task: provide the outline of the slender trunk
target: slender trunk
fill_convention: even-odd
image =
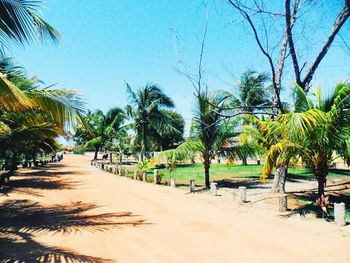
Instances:
[[[326,183],[326,177],[324,176],[319,176],[317,177],[318,185],[318,194],[320,198],[323,194],[324,195]]]
[[[112,152],[110,152],[110,164],[114,163],[113,162],[113,159]]]
[[[142,130],[141,148],[141,162],[145,161],[144,160],[144,156],[145,156],[147,151],[146,142],[146,132],[145,127],[146,123],[143,123]]]
[[[247,158],[243,157],[242,160],[242,165],[246,166],[247,164]]]
[[[95,160],[97,160],[99,149],[98,145],[97,147],[95,147],[94,161]]]
[[[8,178],[9,180],[9,176],[11,176],[18,167],[17,166],[17,157],[18,157],[16,152],[13,152],[10,158],[8,166],[9,171]]]
[[[327,181],[326,176],[327,178],[328,171],[328,167],[325,165],[321,167],[317,167],[314,171],[314,173],[318,182],[318,194],[320,198],[325,192],[325,188]]]
[[[205,187],[208,188],[210,187],[210,176],[209,172],[210,168],[210,162],[209,158],[205,158],[204,162],[205,178]]]
[[[288,164],[285,165],[276,167],[276,170],[273,181],[272,190],[273,193],[284,193],[285,191],[285,187],[286,177],[288,170]]]

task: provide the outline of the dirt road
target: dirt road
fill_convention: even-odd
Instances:
[[[269,262],[350,262],[350,227],[339,227],[323,221],[280,217],[277,212],[238,206],[232,202],[222,202],[221,198],[203,194],[189,194],[183,190],[173,190],[168,187],[144,183],[102,172],[90,166],[88,157],[66,155],[62,162],[41,170],[27,170],[23,176],[14,177],[10,187],[3,190],[1,197],[0,220],[0,261],[13,260],[35,262],[39,259],[45,262],[128,262]]]

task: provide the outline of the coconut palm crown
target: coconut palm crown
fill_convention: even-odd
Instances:
[[[341,157],[346,163],[350,164],[350,87],[349,83],[340,83],[335,88],[332,94],[328,97],[324,98],[321,93],[321,88],[312,93],[312,98],[308,98],[304,91],[300,87],[296,87],[295,94],[295,111],[290,113],[282,114],[277,117],[276,121],[270,123],[269,135],[275,138],[278,142],[271,147],[266,156],[263,174],[266,175],[271,173],[274,166],[288,162],[290,158],[298,156],[311,168],[318,182],[318,192],[319,196],[323,196],[326,183],[326,179],[330,166],[335,159]]]
[[[140,145],[141,157],[141,161],[143,161],[144,157],[150,149],[150,146],[152,139],[161,140],[163,131],[170,131],[177,132],[177,131],[172,124],[173,121],[171,115],[167,114],[164,110],[174,108],[174,103],[171,98],[166,95],[156,84],[149,84],[134,91],[127,83],[127,92],[130,104],[126,108],[127,113],[133,120],[133,124],[136,136],[136,140]]]

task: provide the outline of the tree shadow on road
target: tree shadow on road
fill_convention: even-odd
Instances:
[[[8,195],[13,192],[33,195],[36,196],[43,196],[36,190],[72,190],[83,184],[79,182],[66,178],[65,179],[65,175],[76,174],[75,172],[55,170],[53,170],[49,167],[35,167],[37,168],[26,170],[21,170],[11,177],[11,180],[7,181],[4,186],[0,190],[0,195]]]
[[[90,211],[99,207],[93,204],[85,204],[81,202],[77,202],[66,205],[54,205],[49,207],[45,207],[33,202],[26,200],[9,200],[0,205],[0,245],[1,249],[0,258],[0,262],[100,262],[108,262],[110,260],[83,255],[69,249],[45,245],[35,241],[35,235],[47,233],[59,233],[68,235],[81,231],[106,231],[115,227],[128,226],[134,227],[146,224],[142,218],[129,212],[109,213],[104,213],[94,214]]]
[[[271,186],[270,185],[262,183],[259,179],[249,179],[241,180],[227,179],[223,179],[221,180],[217,180],[214,182],[218,183],[218,187],[233,188],[237,188],[240,186],[244,186],[250,189],[267,189]]]
[[[25,176],[23,177],[16,177],[6,183],[0,190],[0,195],[4,195],[8,196],[9,194],[13,192],[27,194],[37,196],[43,196],[37,190],[70,190],[75,188],[81,185],[79,182],[67,179],[45,178],[43,177]]]

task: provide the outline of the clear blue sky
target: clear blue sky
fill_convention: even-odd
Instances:
[[[71,1],[51,0],[45,2],[41,11],[44,18],[58,29],[64,35],[60,45],[31,45],[24,48],[12,47],[12,55],[27,69],[29,74],[38,76],[47,84],[58,83],[60,87],[78,89],[85,97],[89,108],[107,110],[113,106],[124,106],[127,102],[125,90],[125,82],[129,82],[132,87],[139,87],[149,82],[158,83],[168,95],[174,99],[178,111],[183,114],[187,122],[191,117],[193,94],[193,88],[187,79],[175,72],[178,56],[194,71],[197,64],[200,47],[200,40],[206,20],[205,12],[201,0],[139,0],[135,1],[125,0],[77,0]],[[245,69],[250,68],[260,71],[268,71],[266,61],[256,47],[249,30],[238,23],[240,18],[232,15],[232,10],[225,1],[209,0],[207,9],[209,26],[204,57],[205,76],[211,89],[232,88],[235,80]],[[314,80],[324,86],[333,86],[337,81],[349,79],[350,70],[349,55],[340,48],[336,46],[331,49]],[[287,87],[291,84],[292,74],[287,72],[285,83]],[[176,53],[174,45],[174,30],[179,38]]]

